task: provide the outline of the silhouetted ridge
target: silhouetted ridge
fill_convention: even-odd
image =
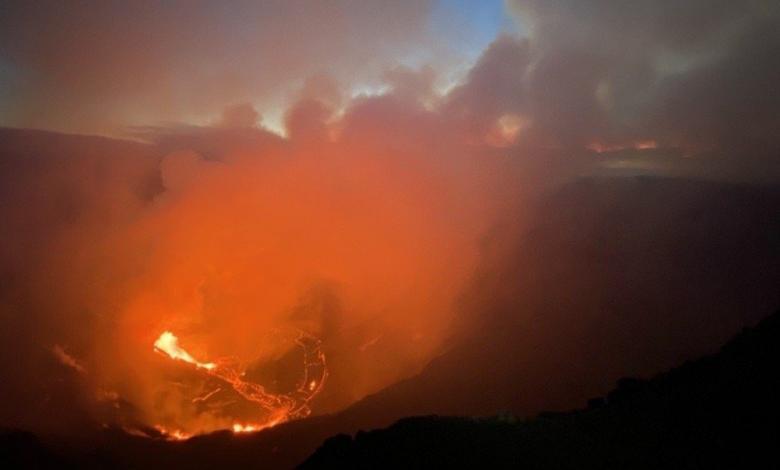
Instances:
[[[547,413],[529,421],[517,422],[507,416],[481,419],[433,416],[403,419],[387,429],[358,433],[354,438],[341,434],[329,439],[300,468],[323,468],[337,465],[342,468],[365,468],[388,467],[403,468],[464,466],[538,468],[777,468],[780,461],[775,451],[780,421],[780,368],[780,316],[778,312],[739,334],[715,354],[688,363],[648,380],[625,378],[605,398],[591,400],[587,409],[564,413]]]

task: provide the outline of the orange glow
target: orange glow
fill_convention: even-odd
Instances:
[[[257,432],[274,426],[282,422],[281,420],[272,420],[268,422],[263,424],[252,423],[254,424],[248,424],[234,423],[232,426],[232,431],[237,434]]]
[[[186,440],[193,436],[193,435],[182,431],[177,429],[168,429],[164,427],[158,425],[153,427],[159,432],[160,432],[165,439],[172,440],[181,441]]]
[[[67,304],[69,310],[95,312],[84,334],[66,331],[46,343],[64,345],[52,353],[60,363],[83,374],[85,387],[113,391],[112,398],[100,398],[93,411],[98,422],[144,430],[159,424],[171,435],[188,435],[233,428],[234,424],[253,429],[314,414],[335,413],[397,381],[413,376],[444,349],[460,297],[480,259],[479,240],[504,205],[492,193],[515,190],[498,174],[508,162],[491,153],[482,158],[481,147],[464,146],[454,127],[443,126],[424,108],[417,109],[426,118],[400,133],[387,123],[407,121],[407,114],[392,101],[379,100],[377,108],[366,100],[336,116],[306,106],[290,115],[290,137],[284,140],[258,129],[204,129],[213,148],[201,147],[197,137],[160,151],[159,159],[135,167],[137,159],[117,159],[116,178],[86,184],[78,166],[71,177],[96,207],[84,209],[84,222],[56,239],[45,271],[60,280],[58,297],[41,301]],[[498,123],[508,132],[516,127],[509,117]],[[330,141],[325,128],[339,131]]]
[[[52,352],[55,356],[62,364],[71,368],[77,372],[81,374],[86,374],[86,370],[82,364],[72,356],[66,352],[62,346],[58,345],[53,345]]]
[[[174,334],[169,331],[164,331],[155,342],[154,345],[155,350],[165,353],[172,358],[193,364],[197,367],[209,370],[216,368],[216,364],[212,363],[201,363],[196,360],[186,351],[178,346],[178,339]]]
[[[637,141],[627,144],[610,144],[599,142],[593,142],[587,146],[587,148],[598,153],[612,152],[617,151],[630,149],[639,150],[646,150],[659,148],[656,140],[640,140],[642,141]]]
[[[229,358],[224,358],[214,362],[201,362],[192,357],[186,350],[179,346],[178,339],[171,331],[164,331],[154,343],[154,350],[164,354],[173,359],[182,361],[193,365],[198,369],[229,384],[232,389],[248,401],[256,403],[270,416],[266,422],[249,424],[234,423],[231,428],[235,433],[242,433],[258,431],[292,419],[304,418],[310,414],[309,402],[323,390],[328,373],[324,354],[320,348],[320,340],[301,331],[295,343],[303,350],[303,378],[296,389],[290,393],[271,393],[259,384],[245,380],[245,371],[238,368],[236,360]],[[188,438],[192,435],[177,430],[170,431],[160,425],[156,428],[168,437],[179,440]],[[206,401],[222,389],[218,388],[192,400],[195,402]]]
[[[236,434],[245,434],[257,432],[270,428],[284,421],[282,420],[276,419],[265,423],[234,423],[229,429]],[[183,441],[195,436],[195,434],[185,432],[179,429],[167,428],[161,425],[157,425],[153,427],[161,434],[164,439],[174,441]],[[127,429],[126,431],[132,434],[136,434],[136,431],[132,429]]]
[[[511,113],[502,115],[495,123],[486,136],[486,143],[491,146],[496,147],[507,147],[517,142],[519,135],[531,125],[531,120],[527,117]]]

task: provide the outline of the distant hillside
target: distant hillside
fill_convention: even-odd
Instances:
[[[713,355],[683,365],[650,380],[624,379],[604,398],[591,400],[589,408],[569,413],[545,414],[528,421],[517,422],[509,417],[482,419],[430,416],[404,419],[386,429],[330,438],[300,468],[450,468],[466,466],[476,468],[512,467],[525,469],[546,468],[610,468],[631,469],[686,468],[779,468],[780,457],[776,452],[780,418],[780,317],[780,311],[754,327],[744,331]]]

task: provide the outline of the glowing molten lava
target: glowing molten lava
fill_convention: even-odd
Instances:
[[[258,431],[289,420],[303,418],[310,414],[309,402],[323,389],[328,374],[326,365],[325,356],[320,347],[320,340],[304,332],[300,332],[295,344],[303,350],[303,376],[295,390],[291,392],[275,394],[269,392],[259,384],[244,380],[245,371],[239,368],[237,360],[230,358],[223,358],[213,362],[200,362],[190,355],[186,350],[179,346],[178,339],[171,331],[164,331],[154,343],[154,350],[171,358],[191,364],[200,370],[227,383],[246,400],[256,403],[267,412],[269,417],[266,422],[249,424],[233,423],[231,430],[236,433],[242,433]],[[187,439],[192,435],[177,431],[170,431],[157,425],[158,430],[171,439]],[[219,391],[219,388],[203,397],[195,399],[203,401]]]
[[[159,351],[163,352],[172,358],[184,361],[195,365],[199,368],[202,368],[208,370],[213,370],[217,366],[213,363],[201,363],[196,360],[186,351],[178,345],[178,339],[171,331],[166,331],[154,342],[154,348]]]

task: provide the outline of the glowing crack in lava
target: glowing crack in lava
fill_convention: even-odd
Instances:
[[[244,380],[245,372],[239,368],[238,361],[232,358],[222,358],[212,362],[200,362],[179,345],[178,339],[171,331],[164,331],[154,343],[154,350],[171,358],[193,365],[198,369],[227,383],[246,400],[256,403],[268,412],[269,419],[263,423],[233,423],[231,430],[236,433],[254,432],[271,427],[283,422],[308,416],[311,411],[308,403],[323,389],[328,374],[325,357],[321,349],[321,340],[300,330],[295,344],[303,350],[303,376],[295,390],[291,392],[275,394],[267,391],[262,385]],[[191,437],[191,435],[177,430],[168,430],[160,426],[155,426],[159,431],[170,438],[179,440]]]

